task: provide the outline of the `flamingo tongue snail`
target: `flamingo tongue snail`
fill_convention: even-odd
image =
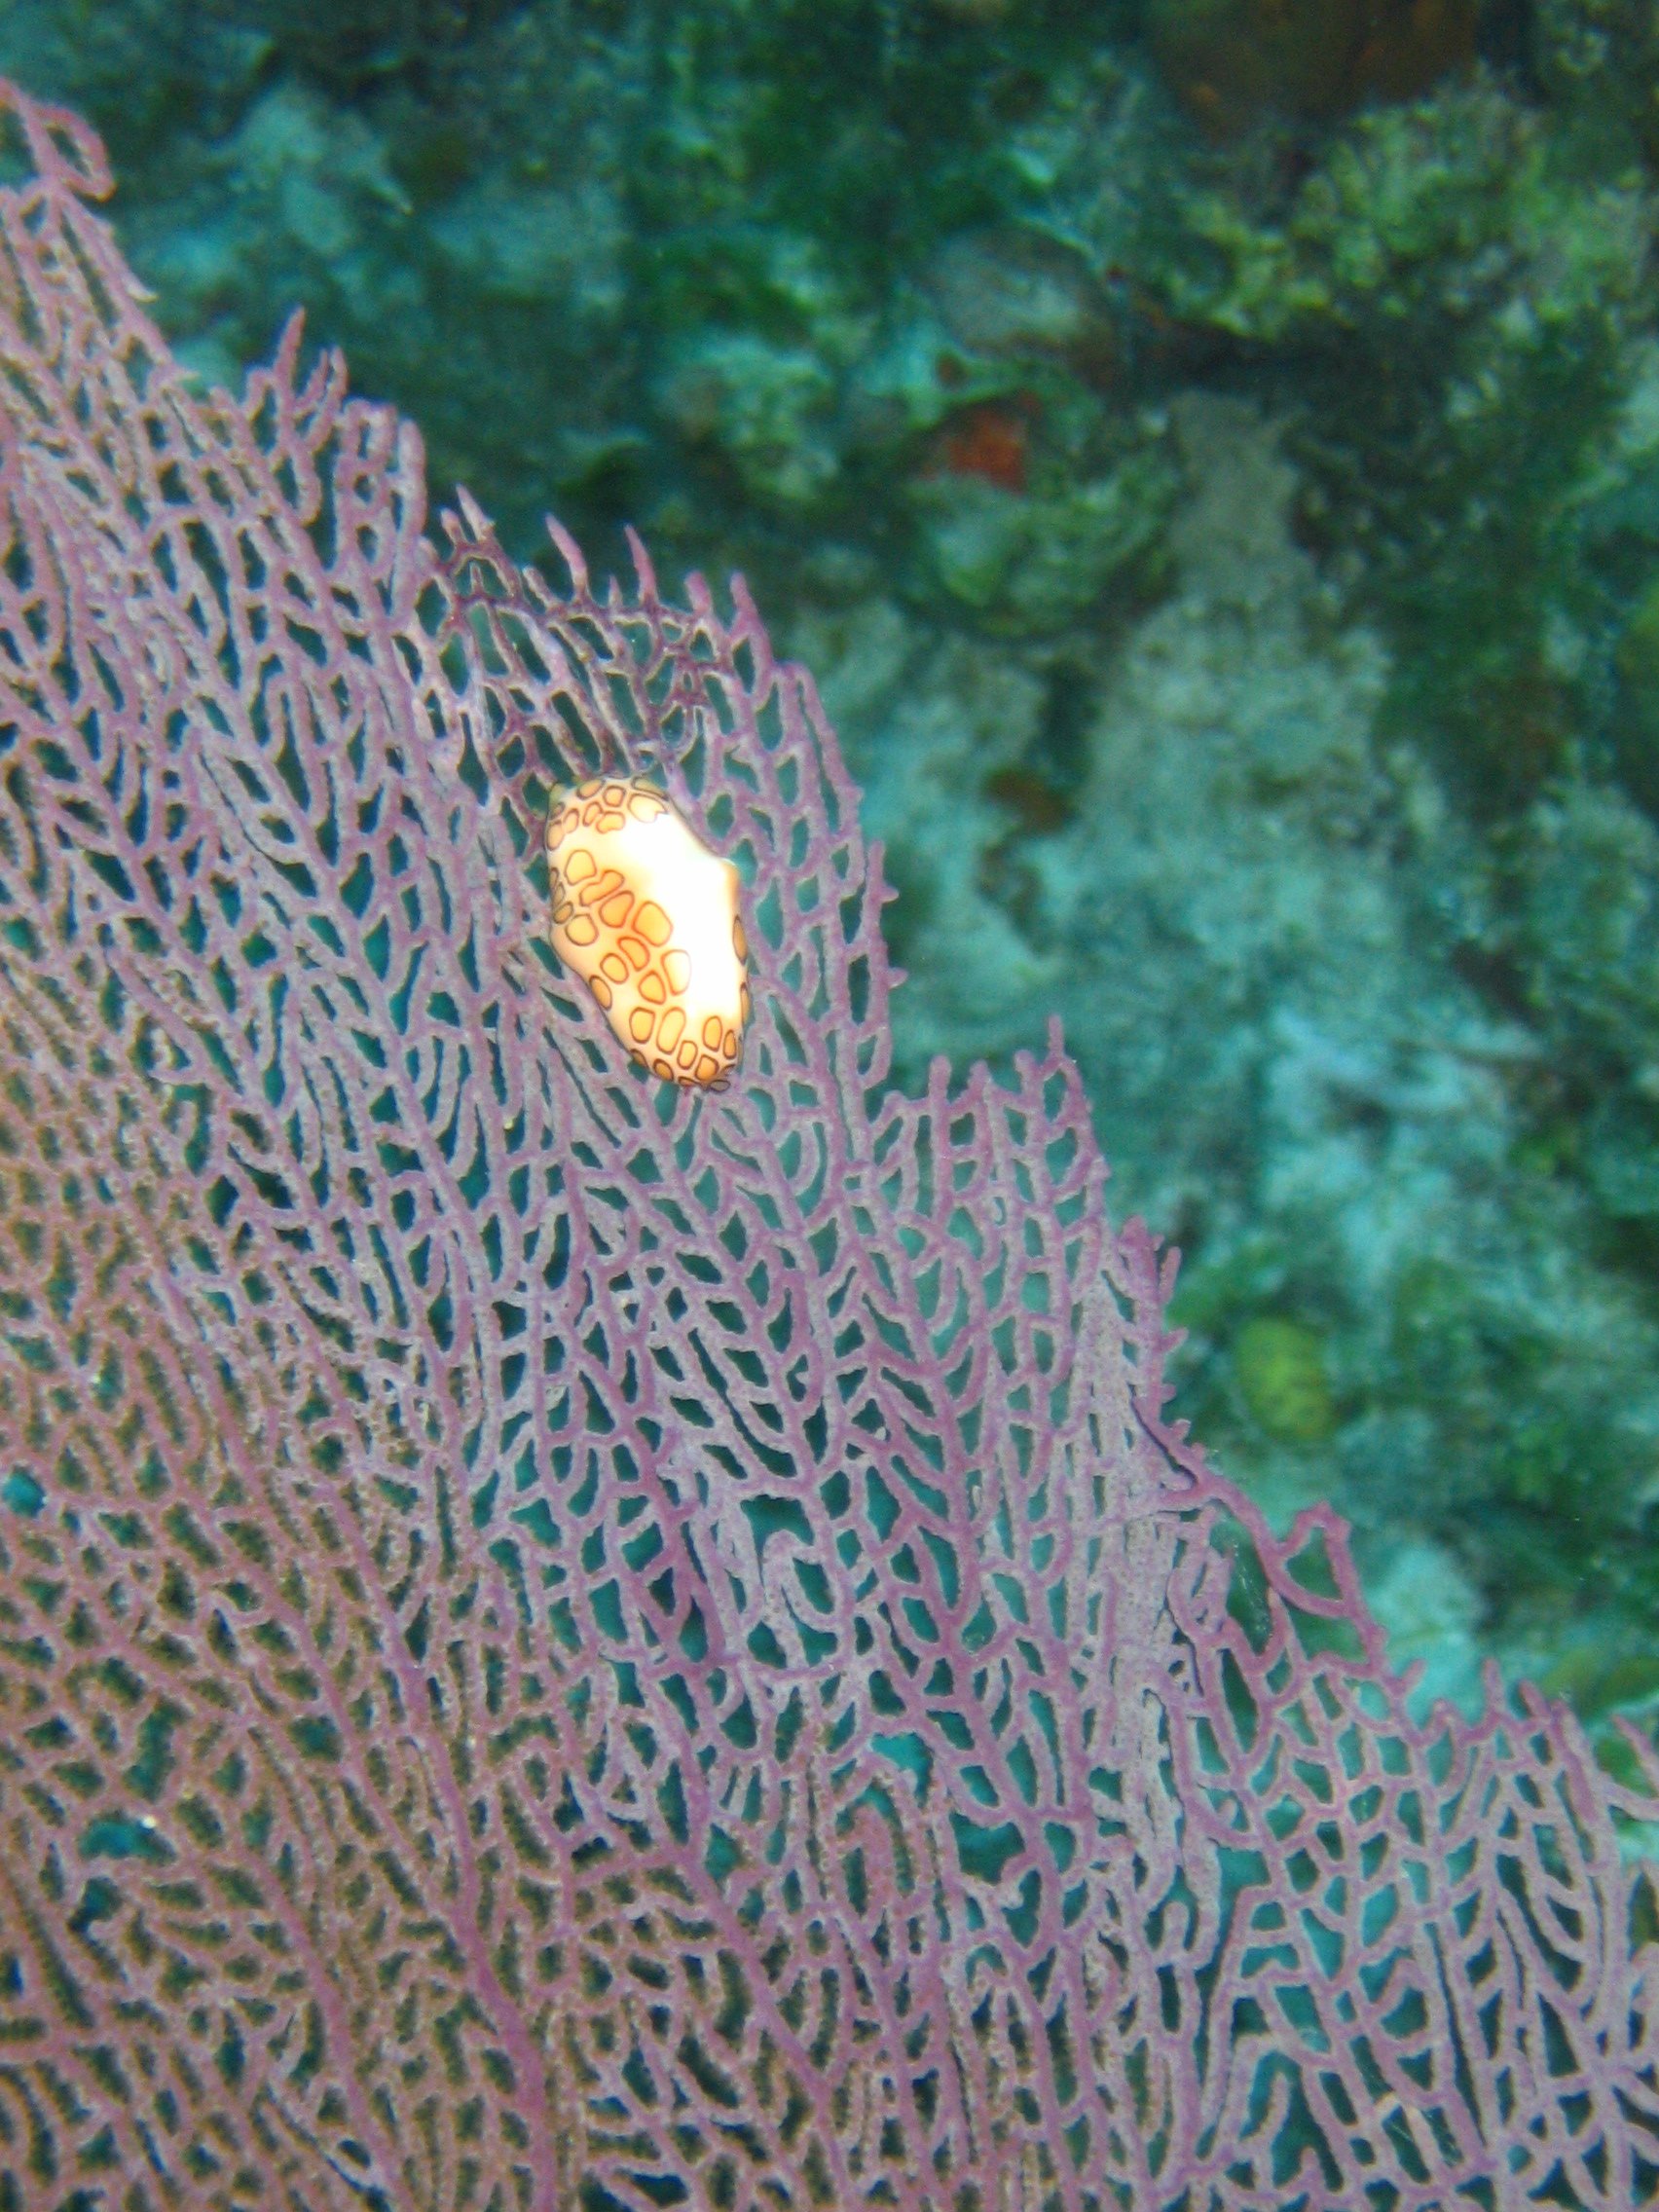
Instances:
[[[747,940],[737,908],[738,873],[732,863],[709,851],[661,792],[644,778],[595,777],[553,799],[545,834],[552,904],[550,938],[559,959],[585,981],[630,1056],[658,1077],[685,1086],[721,1088],[736,1061],[752,1006],[746,972]]]

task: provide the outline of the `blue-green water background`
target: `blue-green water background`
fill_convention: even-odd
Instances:
[[[1570,1697],[1593,1727],[1659,1701],[1659,32],[1637,0],[1122,0],[1089,8],[1018,0],[11,0],[0,16],[0,71],[91,116],[116,162],[118,232],[185,361],[234,386],[300,303],[313,340],[344,346],[355,385],[421,423],[437,499],[463,481],[525,558],[550,506],[608,564],[637,524],[663,572],[745,571],[781,645],[816,671],[902,895],[886,924],[909,981],[896,1003],[897,1077],[913,1087],[933,1052],[1005,1062],[1059,1013],[1089,1089],[1120,1212],[1140,1211],[1185,1249],[1179,1410],[1275,1521],[1324,1495],[1351,1519],[1372,1603],[1431,1688],[1472,1702],[1483,1652]]]

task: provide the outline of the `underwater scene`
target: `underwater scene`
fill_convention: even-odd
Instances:
[[[1659,12],[1633,0],[0,0],[0,2212],[1435,2212],[1659,2203]]]

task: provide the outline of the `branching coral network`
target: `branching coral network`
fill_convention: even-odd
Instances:
[[[240,397],[199,391],[171,360],[92,203],[109,177],[83,125],[4,91],[13,181],[0,200],[0,2205],[512,2207],[895,2207],[958,2212],[1641,2204],[1655,2194],[1654,1897],[1616,1827],[1654,1817],[1659,1773],[1634,1731],[1623,1776],[1599,1774],[1570,1716],[1531,1695],[1414,1720],[1328,1515],[1276,1542],[1165,1417],[1169,1263],[1139,1224],[1110,1229],[1087,1110],[1057,1038],[1008,1086],[936,1067],[922,1097],[890,1094],[880,861],[808,678],[774,661],[748,597],[665,605],[649,572],[600,597],[563,537],[564,587],[512,564],[467,502],[428,542],[417,434],[288,340]],[[618,758],[650,771],[688,825],[744,875],[754,1019],[726,1091],[679,1090],[640,1069],[549,948],[539,818],[549,790]]]

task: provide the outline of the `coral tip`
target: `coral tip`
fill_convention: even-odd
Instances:
[[[553,798],[546,834],[552,906],[550,939],[562,962],[584,980],[631,1056],[657,1076],[686,1086],[720,1088],[735,1063],[751,1010],[745,931],[738,913],[738,875],[733,864],[708,850],[661,792],[643,779],[594,778]]]

